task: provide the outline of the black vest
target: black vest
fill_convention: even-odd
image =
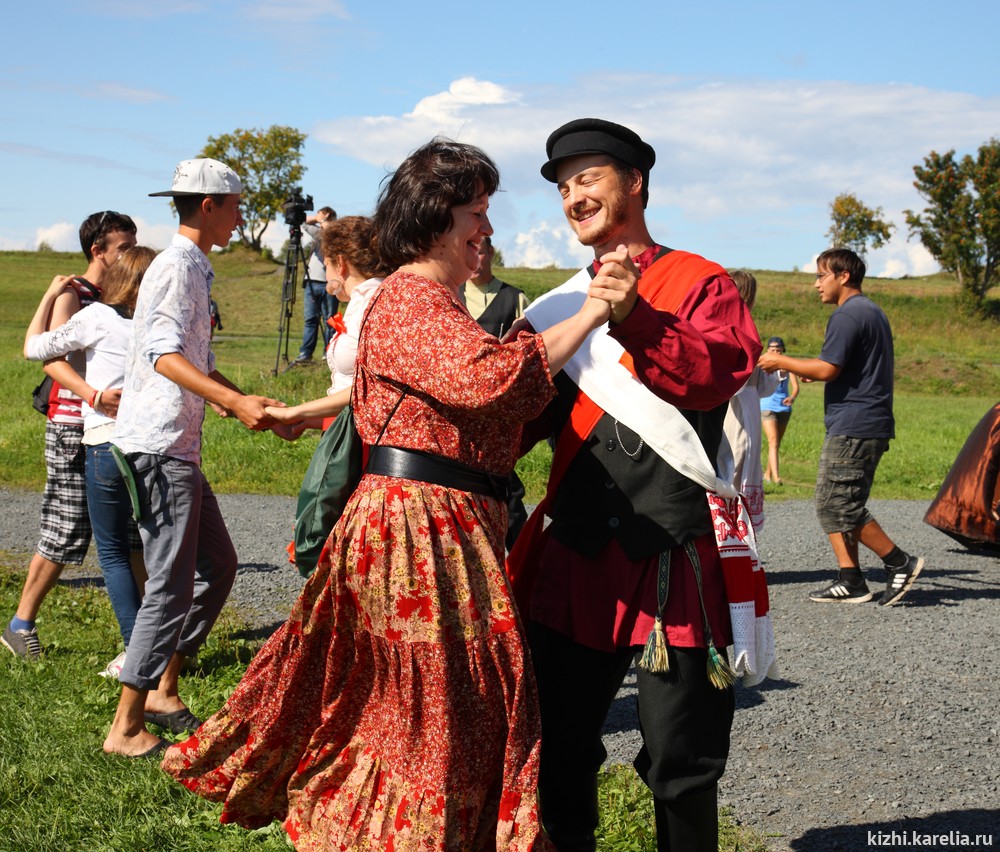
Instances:
[[[640,436],[605,413],[567,469],[554,501],[550,531],[563,545],[593,558],[615,537],[630,560],[641,560],[713,531],[704,487],[683,476],[644,444],[639,451]],[[678,410],[693,427],[713,464],[720,444],[728,403],[707,411]],[[559,426],[564,425],[578,388],[562,374],[555,379],[560,394],[555,403]]]
[[[510,329],[518,315],[518,302],[521,291],[504,282],[500,282],[500,288],[483,312],[477,319],[478,324],[486,331],[499,338]]]

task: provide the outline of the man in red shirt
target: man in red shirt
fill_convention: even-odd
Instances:
[[[734,704],[732,687],[712,685],[708,671],[732,639],[727,598],[705,485],[693,481],[663,459],[662,443],[623,424],[614,404],[598,405],[564,372],[555,378],[560,393],[542,420],[526,429],[526,442],[552,435],[557,443],[547,496],[537,513],[552,518],[547,528],[529,522],[511,558],[510,571],[528,631],[539,691],[543,729],[539,796],[544,826],[560,851],[596,849],[597,773],[606,757],[600,734],[609,708],[631,664],[637,660],[638,708],[644,744],[634,764],[653,794],[659,847],[697,852],[717,849],[717,782],[725,769]],[[606,335],[624,350],[620,360],[651,398],[650,407],[669,402],[690,425],[709,460],[716,460],[729,398],[747,381],[761,349],[759,335],[739,294],[723,267],[698,256],[668,248],[651,238],[643,216],[655,151],[629,128],[599,119],[578,119],[551,133],[541,175],[558,186],[567,220],[582,244],[593,247],[592,284],[607,288],[613,311]],[[659,656],[642,650],[659,646]]]

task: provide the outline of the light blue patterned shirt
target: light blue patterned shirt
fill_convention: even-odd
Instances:
[[[155,365],[161,355],[179,353],[195,367],[208,375],[215,369],[215,359],[211,347],[210,293],[214,273],[208,258],[190,239],[175,233],[169,247],[153,259],[142,280],[133,321],[133,333],[127,353],[125,378],[116,426],[112,441],[124,451],[159,454],[200,464],[201,436],[205,407],[203,399],[156,372]]]

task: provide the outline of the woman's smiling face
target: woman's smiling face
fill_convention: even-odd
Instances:
[[[431,254],[446,266],[451,273],[447,276],[455,286],[468,280],[477,271],[479,264],[479,250],[483,238],[492,235],[493,230],[488,217],[489,196],[483,192],[468,203],[457,205],[451,209],[452,224],[448,231],[438,237]]]

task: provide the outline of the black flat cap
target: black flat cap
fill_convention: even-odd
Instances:
[[[568,157],[589,153],[602,153],[612,156],[628,165],[637,169],[646,177],[655,162],[655,150],[630,129],[609,121],[593,118],[584,118],[571,121],[563,125],[550,134],[546,143],[546,153],[549,159],[540,169],[543,178],[553,183],[557,182],[556,169],[559,161]]]

